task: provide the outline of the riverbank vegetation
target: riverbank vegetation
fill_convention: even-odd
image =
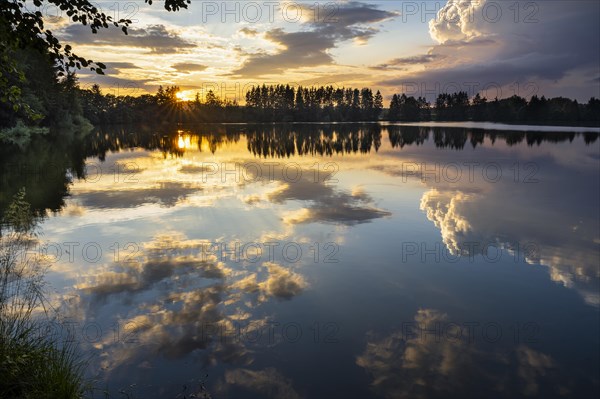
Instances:
[[[74,70],[88,69],[95,73],[102,75],[106,67],[103,63],[82,57],[74,53],[70,45],[64,45],[45,24],[44,15],[40,10],[44,6],[51,5],[60,8],[72,23],[87,26],[94,34],[111,26],[118,27],[126,34],[131,21],[127,19],[115,19],[104,13],[93,2],[86,0],[34,0],[30,2],[23,0],[0,1],[0,142],[26,146],[33,135],[48,134],[55,136],[65,136],[84,135],[91,130],[92,126],[84,116],[80,99],[80,94]],[[163,6],[168,11],[178,11],[189,4],[191,0],[165,0]],[[152,4],[152,0],[145,0],[146,3]]]
[[[48,335],[42,326],[48,326],[51,320],[46,310],[46,301],[44,293],[44,263],[35,257],[26,256],[36,241],[35,228],[38,220],[25,200],[25,191],[21,190],[15,197],[2,218],[0,234],[0,397],[8,399],[17,398],[81,398],[86,390],[83,375],[85,363],[81,359],[74,344],[53,335]]]

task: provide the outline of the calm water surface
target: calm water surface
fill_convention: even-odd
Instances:
[[[234,125],[181,126],[163,130],[145,127],[104,130],[75,145],[51,153],[41,144],[26,155],[10,154],[11,170],[4,175],[5,184],[24,182],[36,208],[49,210],[41,227],[40,250],[46,251],[53,264],[47,277],[63,320],[90,359],[89,375],[112,397],[159,398],[209,394],[214,398],[277,398],[596,397],[600,391],[599,341],[600,271],[600,142],[597,129],[579,133],[466,128],[458,126],[315,125],[264,126]]]

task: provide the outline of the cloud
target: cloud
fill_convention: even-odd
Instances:
[[[248,57],[243,66],[233,73],[248,77],[258,77],[264,75],[281,73],[286,70],[295,68],[328,64],[333,63],[333,58],[325,51],[334,47],[335,42],[334,38],[322,35],[320,32],[306,31],[288,33],[279,28],[270,31],[265,34],[266,39],[282,47],[281,51],[275,54],[254,54]]]
[[[141,363],[146,368],[151,369],[157,379],[164,370],[164,359],[178,359],[192,356],[204,366],[220,362],[248,366],[252,361],[249,351],[240,340],[225,335],[236,330],[230,316],[225,315],[222,307],[223,299],[226,294],[226,287],[220,283],[183,292],[175,292],[167,298],[162,298],[166,305],[152,307],[152,311],[140,309],[142,313],[122,321],[129,326],[127,334],[135,338],[137,344],[122,346],[113,344],[110,339],[103,342],[104,355],[101,359],[102,367],[110,380],[119,381],[123,367],[127,370],[127,379],[134,380],[141,378],[149,378],[150,371],[139,370]],[[253,333],[250,327],[247,332]],[[173,306],[166,306],[167,302]]]
[[[364,201],[354,196],[341,193],[343,194],[333,195],[327,198],[322,198],[320,202],[296,213],[292,213],[285,218],[285,222],[293,224],[316,223],[314,222],[341,224],[350,226],[370,222],[375,219],[389,217],[391,213],[374,207],[361,205]]]
[[[256,273],[254,273],[234,283],[231,287],[235,289],[239,289],[247,293],[253,293],[259,291],[260,287],[257,281],[257,277]]]
[[[510,83],[519,82],[523,84],[539,82],[539,79],[550,80],[562,79],[569,68],[576,66],[571,58],[561,54],[545,54],[535,52],[519,55],[514,58],[505,58],[482,61],[473,64],[429,69],[410,75],[410,78],[396,78],[384,80],[378,83],[388,86],[397,86],[417,82],[428,88],[435,89],[452,85],[456,86],[460,90],[469,87],[473,90],[481,90],[491,87],[503,87]],[[546,65],[552,65],[552,68],[547,68]],[[521,94],[525,95],[524,87]],[[504,93],[509,94],[508,89]]]
[[[372,389],[379,395],[389,398],[423,398],[449,396],[460,396],[460,393],[474,395],[474,380],[479,384],[492,384],[483,367],[483,359],[489,360],[462,339],[437,339],[435,334],[419,334],[419,330],[435,331],[436,326],[448,324],[448,316],[434,309],[419,309],[414,318],[414,336],[401,331],[396,331],[382,339],[375,338],[373,333],[368,335],[368,342],[362,355],[357,357],[356,364],[366,370],[372,377]]]
[[[140,69],[140,67],[130,62],[106,62],[105,64],[107,67],[107,71],[109,72],[113,69],[119,70],[124,69]]]
[[[101,30],[96,34],[92,33],[89,27],[78,24],[73,24],[66,27],[63,32],[65,33],[69,42],[82,45],[135,47],[149,49],[152,54],[161,54],[180,53],[188,49],[195,48],[197,45],[182,38],[176,33],[169,31],[169,29],[163,25],[151,25],[144,28],[129,28],[126,36],[120,29],[112,28]]]
[[[289,182],[284,179],[280,181],[280,187],[267,194],[267,199],[272,202],[281,203],[294,200],[309,202],[308,207],[290,212],[284,216],[284,222],[292,224],[313,223],[318,222],[332,223],[348,225],[367,223],[375,219],[391,216],[390,212],[374,207],[372,198],[362,190],[356,190],[351,193],[337,190],[327,182],[330,177],[326,174],[320,175],[318,181],[312,179],[313,173],[309,170],[304,170],[297,181]],[[275,175],[283,177],[283,172]]]
[[[307,285],[306,281],[302,276],[274,263],[268,262],[262,265],[267,268],[269,273],[268,279],[264,282],[259,284],[259,287],[267,294],[282,299],[289,299],[301,293]]]
[[[356,358],[356,364],[366,370],[372,378],[371,387],[376,394],[388,398],[432,398],[455,397],[483,397],[488,396],[509,397],[532,396],[537,395],[540,386],[544,386],[544,393],[561,394],[568,392],[569,381],[552,372],[557,368],[557,364],[549,355],[536,351],[525,345],[519,345],[513,349],[480,346],[468,339],[469,333],[465,333],[459,323],[451,322],[448,315],[435,309],[427,308],[418,310],[414,317],[414,322],[408,324],[409,328],[403,327],[403,331],[394,331],[386,337],[378,339],[373,331],[367,334],[367,345],[362,354]],[[451,330],[452,325],[462,330]]]
[[[481,12],[485,4],[485,0],[480,1],[464,0],[449,0],[438,12],[436,18],[429,21],[429,31],[432,38],[440,43],[445,43],[451,41],[467,40],[482,34],[475,22],[479,20]]]
[[[232,321],[237,319],[228,306],[238,302],[233,292],[237,287],[231,281],[240,278],[211,252],[202,252],[209,243],[202,240],[191,240],[180,234],[166,233],[143,245],[142,249],[133,254],[136,259],[124,259],[113,264],[111,268],[86,277],[85,281],[76,286],[79,300],[76,305],[78,309],[88,307],[84,316],[91,318],[104,311],[114,312],[120,305],[123,312],[120,316],[128,327],[127,336],[135,337],[137,345],[129,345],[124,348],[107,339],[95,345],[111,356],[102,356],[99,360],[103,369],[114,378],[118,378],[120,366],[130,369],[131,365],[143,363],[152,368],[160,368],[161,356],[170,359],[185,357],[195,352],[205,364],[213,364],[217,361],[246,365],[250,363],[249,352],[240,340],[225,338],[218,334],[236,331]],[[259,328],[260,320],[254,320],[248,330]],[[292,275],[297,281],[300,276]]]
[[[330,74],[320,74],[306,79],[298,80],[295,83],[302,86],[327,86],[331,85],[335,88],[339,88],[344,85],[345,82],[356,85],[359,82],[367,82],[373,77],[369,74],[361,73],[334,73]]]
[[[265,33],[264,38],[277,45],[279,49],[277,53],[273,54],[258,53],[249,55],[243,65],[232,74],[248,77],[256,77],[273,74],[278,74],[290,69],[313,66],[334,64],[334,58],[327,52],[339,42],[353,39],[364,43],[380,31],[370,25],[396,17],[396,13],[378,9],[375,5],[352,2],[338,4],[337,6],[334,20],[310,21],[306,24],[313,29],[295,32],[286,32],[280,28],[273,29]],[[303,12],[307,15],[315,13],[305,5]]]
[[[538,394],[539,388],[539,384],[538,379],[545,377],[548,373],[548,371],[554,369],[556,365],[552,358],[548,355],[536,351],[526,346],[521,346],[517,349],[518,367],[518,374],[524,383],[523,394],[527,396],[533,396]]]
[[[505,131],[495,130],[486,131],[473,128],[461,128],[448,124],[437,127],[425,126],[388,126],[390,145],[404,150],[380,150],[379,154],[388,160],[369,167],[408,182],[420,183],[427,187],[421,198],[420,208],[426,216],[439,230],[442,242],[452,256],[486,255],[493,260],[499,250],[503,259],[539,265],[547,270],[551,280],[567,288],[575,290],[588,305],[600,306],[600,276],[598,269],[600,230],[598,224],[589,222],[599,219],[597,197],[588,194],[599,190],[597,175],[600,162],[597,151],[598,135],[594,133],[558,132],[549,135],[538,127],[504,127]],[[490,159],[500,169],[499,181],[491,178]],[[477,151],[439,151],[432,148],[473,148]],[[457,174],[445,176],[444,170],[450,171],[456,166]],[[517,173],[514,169],[515,165],[522,167]],[[561,142],[570,145],[553,145]]]
[[[317,28],[317,30],[323,33],[342,40],[357,39],[364,41],[369,39],[379,32],[379,29],[369,25],[383,22],[400,15],[396,12],[377,9],[378,6],[373,4],[367,4],[354,1],[349,2],[336,4],[335,12],[330,18],[326,17],[311,21],[310,25]],[[304,11],[307,15],[314,15],[314,10],[310,8],[312,6],[305,6]]]
[[[265,328],[266,319],[257,319],[248,310],[256,304],[267,302],[271,298],[288,300],[301,293],[308,285],[303,276],[287,268],[271,262],[264,263],[260,268],[267,272],[253,273],[244,268],[233,270],[220,261],[214,250],[213,244],[201,239],[188,239],[180,233],[167,232],[146,243],[131,256],[114,263],[109,269],[102,269],[87,277],[76,286],[78,302],[69,306],[70,313],[79,313],[80,317],[95,318],[106,311],[112,316],[116,311],[124,325],[129,326],[124,334],[136,338],[136,344],[124,348],[107,338],[94,344],[96,349],[102,349],[103,354],[98,361],[105,373],[118,380],[121,367],[128,368],[128,378],[138,378],[131,375],[132,365],[143,365],[144,370],[152,369],[160,373],[164,358],[177,359],[192,356],[206,366],[219,362],[246,366],[252,363],[251,353],[237,333],[241,327],[246,335]],[[281,395],[293,392],[279,384]],[[239,323],[250,320],[248,325]],[[243,302],[243,294],[249,294]],[[134,374],[138,368],[133,366]]]
[[[261,293],[261,297],[259,298],[262,302],[266,301],[268,296],[288,300],[302,293],[308,285],[304,277],[299,274],[294,272],[287,268],[272,262],[267,262],[262,265],[267,270],[268,275],[265,281],[259,282],[256,273],[251,274],[237,281],[231,285],[231,288],[241,290],[246,293]]]
[[[268,368],[263,370],[259,370],[239,369],[229,370],[225,372],[225,380],[226,384],[237,386],[256,393],[265,398],[298,399],[302,398],[295,390],[292,385],[292,381],[286,378],[273,368]]]
[[[207,69],[208,67],[204,65],[193,63],[189,63],[181,62],[183,63],[178,63],[171,66],[171,67],[179,72],[184,72],[186,73],[203,71]]]
[[[441,192],[435,189],[432,189],[424,194],[421,200],[420,209],[426,212],[427,218],[433,222],[435,226],[439,228],[444,243],[452,254],[456,255],[460,254],[465,242],[462,238],[468,234],[471,230],[471,226],[468,220],[462,215],[461,208],[468,202],[476,201],[480,196],[473,194],[468,194],[461,192]]]
[[[540,184],[525,198],[521,195],[517,195],[505,184],[498,183],[494,184],[477,182],[467,186],[465,191],[461,188],[433,188],[423,194],[420,207],[439,230],[444,244],[452,255],[474,255],[487,252],[487,247],[494,247],[506,253],[515,252],[515,257],[519,257],[532,264],[540,264],[546,266],[552,280],[566,287],[575,289],[589,305],[600,306],[600,296],[598,292],[599,277],[597,269],[598,246],[592,240],[600,235],[597,227],[581,221],[592,218],[599,213],[590,202],[583,199],[566,198],[562,201],[531,210],[531,203],[543,203],[544,198],[564,198],[565,187],[556,187],[552,184]],[[563,206],[570,201],[579,204],[577,208]],[[580,189],[572,182],[570,192],[577,193]],[[510,218],[495,218],[499,214],[510,215]],[[479,186],[480,193],[474,193],[473,186]],[[551,163],[545,163],[546,169],[552,168]],[[570,231],[565,239],[564,231]]]
[[[207,331],[208,326],[227,328],[232,328],[229,321],[219,308],[222,302],[226,287],[217,283],[216,285],[211,286],[187,292],[178,293],[170,296],[169,300],[177,304],[178,310],[170,309],[148,315],[149,319],[144,323],[139,323],[144,327],[139,338],[148,345],[147,350],[153,347],[155,353],[161,354],[169,358],[178,358],[186,356],[198,349],[211,349],[203,354],[209,364],[211,359],[227,359],[233,363],[240,362],[246,364],[248,352],[240,342],[227,342],[215,339],[215,330]]]
[[[77,73],[80,78],[80,87],[83,89],[90,89],[94,84],[98,84],[104,94],[135,96],[143,93],[143,90],[148,89],[149,87],[148,83],[153,80],[148,78],[142,79],[120,78],[113,74],[99,75],[94,72],[87,70],[82,70]]]
[[[198,165],[188,164],[190,165],[185,165],[181,167],[178,171],[179,173],[190,174],[200,174],[210,172],[214,173],[214,167],[212,166]]]
[[[86,281],[77,285],[77,289],[91,296],[92,300],[104,299],[108,296],[124,293],[130,295],[153,289],[161,282],[183,275],[189,276],[196,275],[203,278],[222,280],[232,273],[222,262],[218,262],[215,256],[201,251],[209,244],[200,240],[192,241],[178,234],[158,235],[154,240],[145,244],[141,250],[136,246],[130,248],[134,253],[130,256],[126,256],[118,262],[112,270],[104,270],[95,275],[89,276]]]
[[[86,208],[106,209],[121,208],[134,208],[144,204],[152,203],[156,203],[166,207],[172,207],[176,205],[178,201],[193,193],[197,192],[202,189],[188,184],[173,182],[161,182],[155,187],[135,189],[128,189],[109,191],[105,190],[101,191],[81,192],[77,194],[78,201]]]
[[[250,37],[254,37],[258,35],[258,31],[257,30],[246,27],[243,28],[239,30],[239,32],[246,36]]]
[[[249,352],[239,340],[217,338],[220,331],[234,332],[235,326],[231,324],[235,316],[226,313],[225,301],[231,298],[231,284],[227,281],[235,274],[212,254],[199,255],[207,243],[201,240],[190,240],[180,234],[168,233],[157,237],[143,246],[142,250],[135,253],[135,259],[119,261],[109,269],[87,277],[86,281],[77,286],[80,300],[76,307],[90,306],[85,315],[91,318],[104,309],[114,309],[120,302],[124,313],[121,317],[128,328],[127,335],[135,338],[137,345],[120,346],[108,339],[98,344],[109,356],[100,357],[101,367],[113,378],[118,378],[120,367],[126,367],[131,372],[131,365],[143,363],[151,368],[160,368],[161,356],[172,359],[188,356],[195,352],[206,365],[219,361],[245,365],[249,363]]]
[[[382,70],[393,69],[397,69],[406,66],[425,64],[429,63],[442,59],[446,57],[445,55],[439,54],[428,53],[426,54],[398,58],[396,58],[379,65],[371,67],[373,69]]]

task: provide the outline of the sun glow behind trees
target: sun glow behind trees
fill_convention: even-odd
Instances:
[[[176,97],[178,101],[185,102],[194,101],[196,97],[196,92],[189,90],[184,90],[176,93]]]

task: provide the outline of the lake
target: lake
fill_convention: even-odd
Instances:
[[[596,397],[600,392],[600,142],[598,129],[526,127],[488,124],[402,125],[374,124],[211,125],[158,127],[144,126],[103,129],[71,143],[36,142],[26,153],[3,153],[2,208],[21,185],[26,187],[30,202],[43,218],[36,252],[51,264],[46,279],[60,322],[49,324],[46,330],[75,341],[89,358],[88,376],[96,381],[96,396],[151,398],[179,397],[280,398]]]

